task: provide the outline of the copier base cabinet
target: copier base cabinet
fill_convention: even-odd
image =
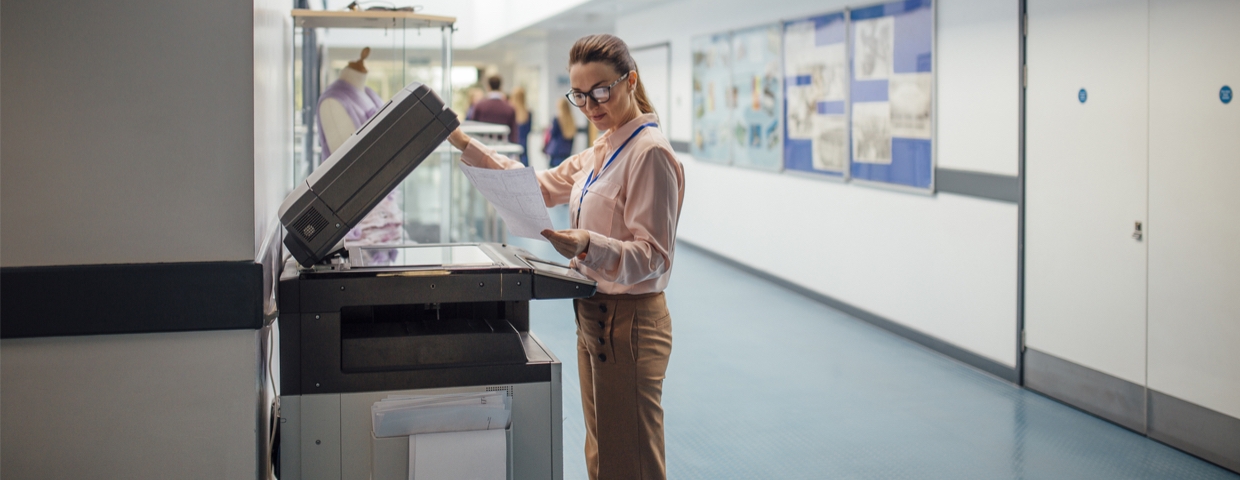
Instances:
[[[512,414],[508,434],[508,479],[562,479],[561,361],[529,331],[529,300],[593,296],[597,284],[562,266],[543,261],[518,248],[502,244],[453,244],[353,248],[348,258],[328,269],[300,270],[289,260],[281,277],[279,289],[279,378],[281,406],[279,461],[281,479],[378,480],[384,478],[408,478],[408,438],[373,438],[371,405],[389,396],[505,391],[511,398]],[[398,258],[397,264],[367,264],[373,258]]]
[[[408,437],[374,438],[371,431],[371,405],[390,395],[424,395],[492,391],[508,391],[512,398],[512,424],[507,431],[509,478],[517,480],[534,479],[563,479],[561,380],[561,364],[557,360],[550,366],[552,378],[546,382],[431,389],[335,394],[290,395],[281,397],[282,414],[281,479],[328,480],[408,479]]]

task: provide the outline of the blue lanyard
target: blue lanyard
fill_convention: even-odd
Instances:
[[[657,123],[651,122],[642,125],[633,132],[623,144],[616,150],[599,171],[597,177],[592,170],[589,176],[583,185],[582,192],[579,198],[579,204],[576,219],[576,226],[580,227],[580,216],[585,197],[588,193],[591,186],[603,173],[611,164],[632,139],[636,137],[645,127],[653,127],[657,128]]]

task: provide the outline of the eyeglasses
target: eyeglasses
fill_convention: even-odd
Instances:
[[[597,104],[603,104],[610,100],[610,91],[616,85],[627,78],[628,74],[627,72],[609,85],[605,87],[600,87],[592,89],[589,93],[571,90],[565,95],[568,100],[573,106],[581,108],[586,106],[588,98],[593,98]]]

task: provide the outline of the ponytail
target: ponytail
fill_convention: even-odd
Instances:
[[[648,113],[658,115],[647,96],[642,79],[639,73],[635,91],[635,96],[639,109],[643,113]],[[635,69],[636,72],[636,66],[634,63]]]
[[[615,70],[617,74],[622,75],[631,71],[638,72],[638,67],[624,41],[614,35],[606,34],[597,34],[583,37],[576,41],[570,51],[570,65],[600,62],[611,65]],[[634,95],[639,111],[643,113],[657,114],[645,91],[640,72],[634,90]]]

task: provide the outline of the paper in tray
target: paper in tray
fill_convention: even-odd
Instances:
[[[372,431],[376,438],[447,432],[505,429],[509,426],[511,419],[511,400],[502,392],[486,392],[484,393],[455,394],[432,396],[391,396],[372,405]]]

